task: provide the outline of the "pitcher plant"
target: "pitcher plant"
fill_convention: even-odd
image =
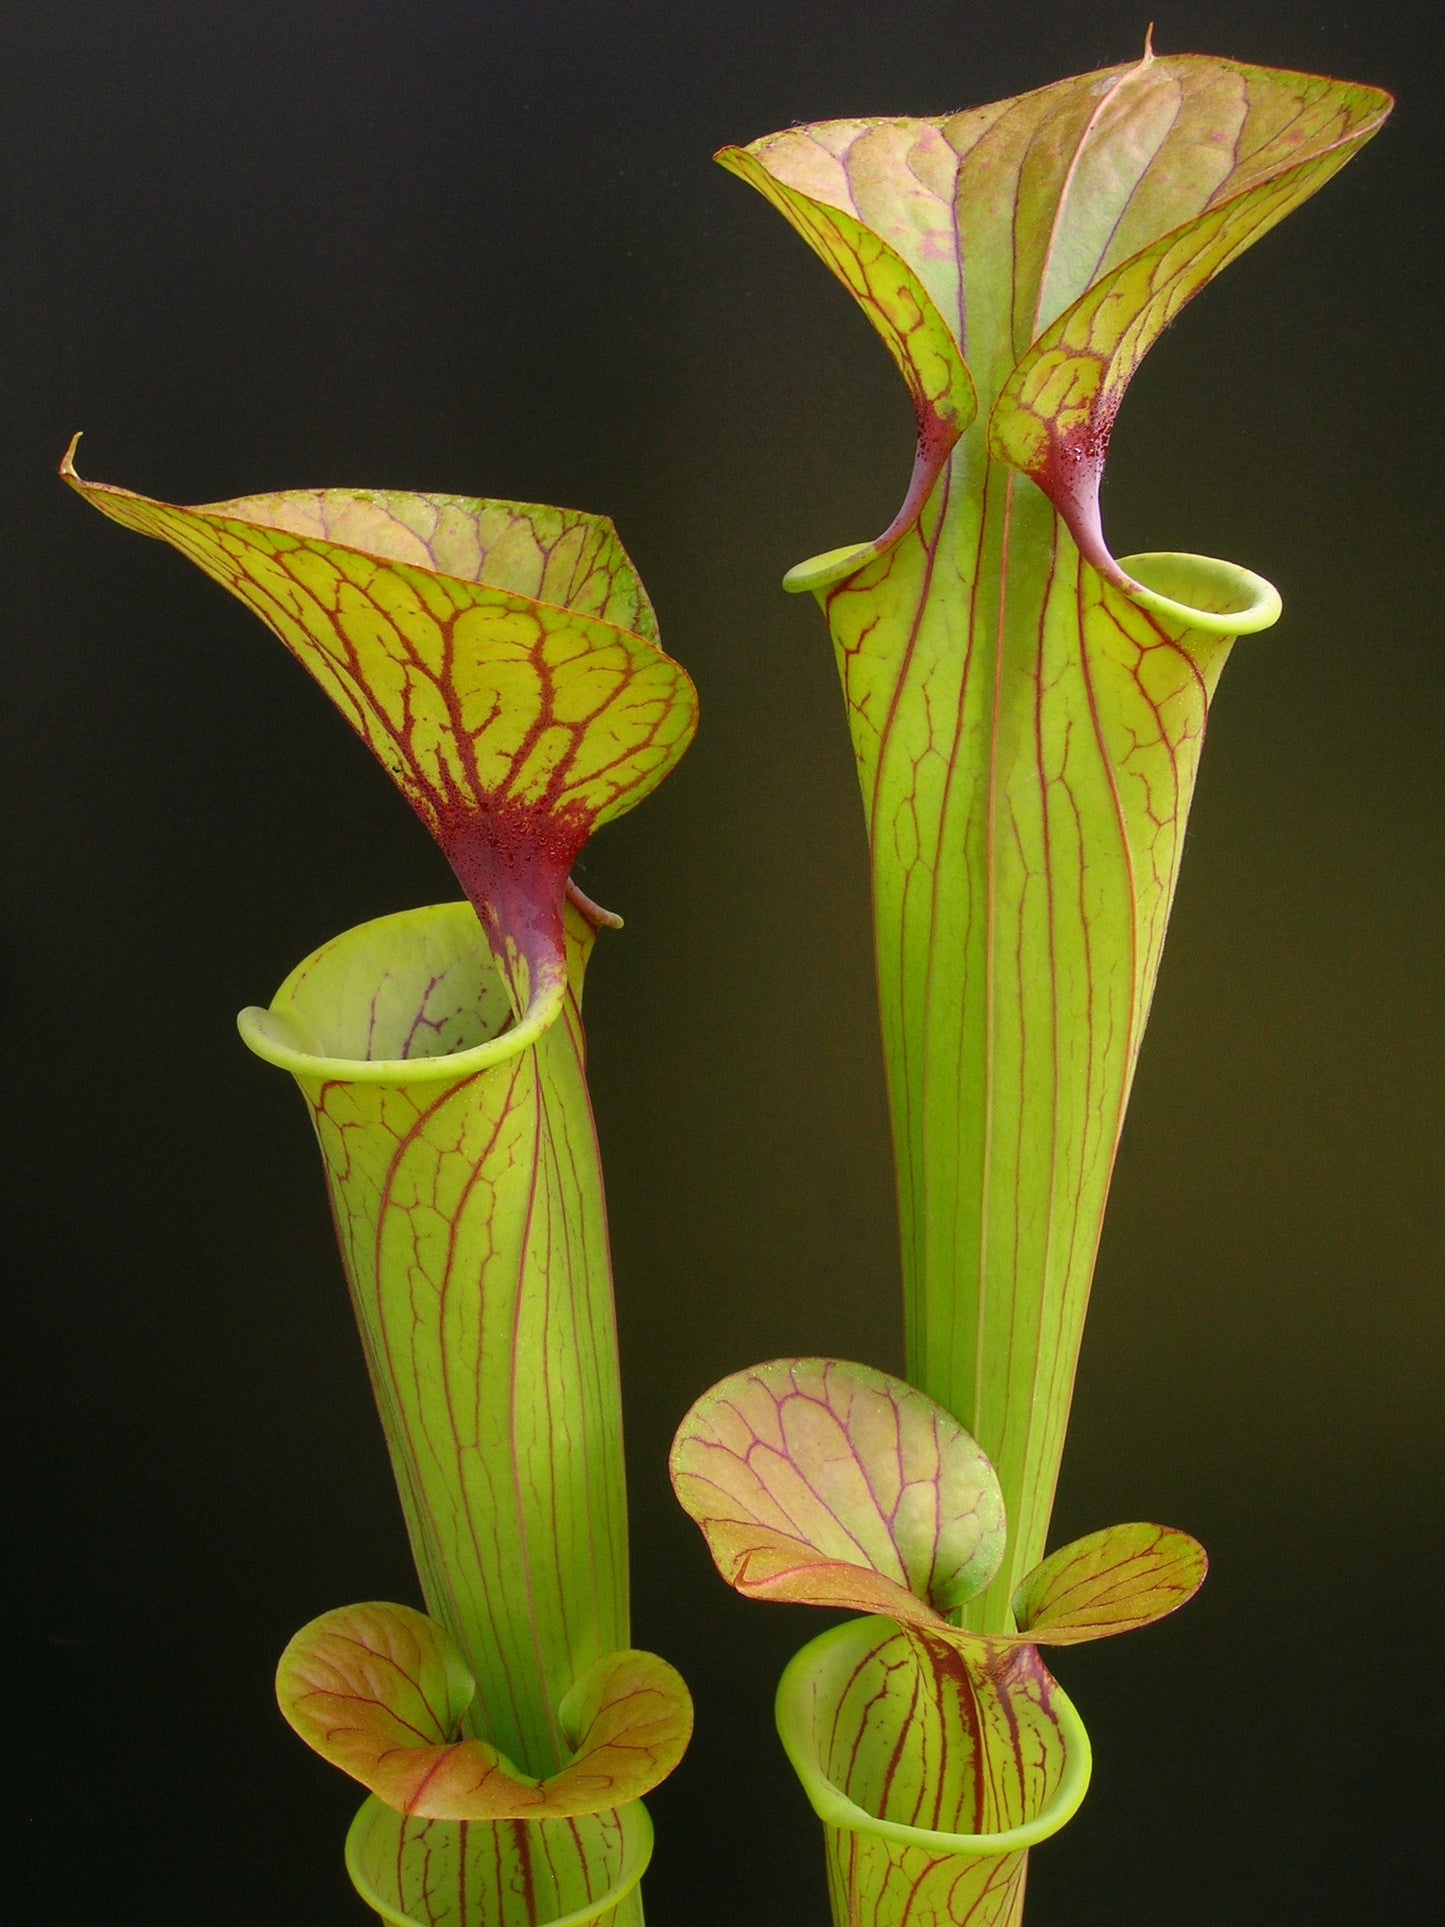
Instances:
[[[691,1733],[691,1701],[672,1667],[629,1646],[627,1533],[617,1349],[601,1172],[584,1071],[581,983],[598,926],[618,924],[570,883],[571,867],[592,830],[638,803],[678,760],[696,727],[692,684],[660,648],[650,603],[609,521],[533,505],[351,490],[292,491],[185,509],[79,480],[71,448],[63,476],[112,520],[175,546],[260,616],[320,684],[382,762],[448,857],[469,900],[381,918],[327,944],[295,969],[268,1007],[241,1013],[244,1041],[297,1079],[320,1145],[341,1252],[428,1612],[376,1601],[325,1612],[292,1639],[277,1671],[280,1707],[304,1740],[371,1790],[347,1841],[352,1879],[378,1914],[401,1927],[577,1927],[594,1920],[636,1927],[652,1831],[638,1799],[673,1768]]]
[[[951,1655],[1015,1653],[1021,1632],[1046,1638],[1030,1604],[1042,1564],[1106,1195],[1160,958],[1209,706],[1232,643],[1277,621],[1281,600],[1266,580],[1235,564],[1180,552],[1112,556],[1101,523],[1099,490],[1111,429],[1132,373],[1161,331],[1211,278],[1337,171],[1379,129],[1392,103],[1379,89],[1199,56],[1156,56],[1148,44],[1141,60],[948,116],[840,120],[794,127],[717,156],[783,214],[862,305],[906,380],[917,423],[917,453],[902,507],[883,533],[799,563],[783,586],[815,595],[833,639],[868,824],[878,983],[900,1212],[908,1379],[969,1435],[996,1474],[1007,1537],[989,1568],[934,1604],[956,1636],[854,1592],[837,1599],[902,1624],[913,1659],[876,1702],[843,1694],[834,1750],[881,1745],[874,1725],[899,1692],[917,1719],[921,1692],[952,1746],[891,1730],[908,1797],[861,1776],[879,1826],[901,1800],[958,1819],[1007,1761],[995,1729],[917,1658],[920,1638]],[[829,1834],[837,1922],[1008,1921],[1022,1904],[1022,1858],[945,1900],[877,1867],[852,1877]],[[817,1805],[810,1723],[862,1649],[839,1633],[801,1654],[779,1704],[784,1737]],[[981,1838],[1061,1822],[1063,1765],[947,1832],[954,1867],[978,1857]],[[675,1466],[690,1466],[702,1403],[683,1424]],[[680,1472],[682,1502],[705,1522],[709,1500]]]

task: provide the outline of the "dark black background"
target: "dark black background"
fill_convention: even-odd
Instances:
[[[592,1075],[613,1215],[633,1495],[637,1639],[680,1664],[699,1702],[693,1754],[655,1798],[654,1927],[815,1927],[826,1918],[816,1829],[770,1731],[773,1680],[818,1621],[728,1595],[665,1486],[665,1445],[687,1402],[722,1372],[788,1350],[901,1363],[894,1215],[871,978],[861,817],[822,618],[776,589],[786,565],[882,527],[899,499],[912,444],[901,384],[862,318],[782,222],[707,156],[799,118],[953,109],[1138,53],[1149,10],[1111,0],[715,0],[10,0],[5,31],[4,432],[6,1187],[7,1834],[0,1906],[37,1923],[361,1927],[339,1856],[355,1790],[293,1740],[270,1701],[275,1654],[304,1618],[352,1598],[415,1596],[302,1109],[287,1080],[245,1054],[231,1023],[314,945],[359,919],[455,893],[440,858],[366,752],[256,622],[173,555],[102,522],[52,478],[75,427],[86,473],[185,501],[319,482],[494,493],[611,512],[702,695],[702,733],[668,785],[586,854],[585,887],[628,917],[589,982]],[[1347,171],[1192,306],[1136,379],[1116,433],[1104,507],[1116,550],[1174,546],[1239,559],[1281,586],[1284,622],[1236,651],[1214,715],[1178,904],[1106,1229],[1057,1516],[1057,1537],[1149,1516],[1197,1531],[1215,1559],[1205,1593],[1174,1622],[1059,1661],[1096,1740],[1096,1783],[1078,1820],[1034,1858],[1033,1927],[1420,1921],[1439,1897],[1441,938],[1441,67],[1438,34],[1390,4],[1156,4],[1158,48],[1216,52],[1384,83],[1401,96],[1396,119]]]

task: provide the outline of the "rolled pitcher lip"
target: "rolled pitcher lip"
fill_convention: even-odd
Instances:
[[[966,1834],[927,1829],[878,1818],[856,1804],[821,1771],[803,1739],[813,1712],[812,1681],[817,1662],[837,1647],[873,1645],[899,1631],[894,1622],[876,1615],[849,1620],[824,1632],[799,1651],[784,1670],[775,1699],[775,1719],[782,1743],[816,1814],[827,1825],[880,1837],[904,1846],[974,1858],[995,1857],[1026,1850],[1057,1833],[1077,1811],[1087,1791],[1092,1771],[1092,1748],[1083,1722],[1067,1695],[1055,1683],[1053,1692],[1066,1742],[1066,1765],[1060,1784],[1041,1813],[1025,1825],[990,1833]]]
[[[266,1007],[248,1006],[237,1015],[237,1028],[247,1047],[264,1060],[299,1077],[316,1080],[414,1086],[458,1079],[493,1067],[516,1056],[536,1042],[561,1013],[567,995],[564,975],[540,983],[521,1019],[495,1037],[461,1051],[419,1058],[356,1058],[333,1055],[321,1049],[314,1036],[287,1005],[308,973],[336,946],[371,932],[449,917],[477,919],[472,905],[465,898],[389,913],[352,926],[318,946],[293,968]],[[476,922],[479,942],[487,940]]]
[[[1257,633],[1276,624],[1282,612],[1282,600],[1276,588],[1265,578],[1242,566],[1218,558],[1181,551],[1148,551],[1117,558],[1117,566],[1127,580],[1120,586],[1129,599],[1153,613],[1208,634],[1231,637]],[[1192,576],[1216,589],[1232,606],[1215,611],[1171,595],[1148,580],[1149,576]]]
[[[808,558],[792,566],[782,578],[782,588],[789,593],[818,592],[834,585],[855,573],[879,553],[879,543],[875,540],[844,544]]]
[[[1117,587],[1132,601],[1156,615],[1206,634],[1232,637],[1256,633],[1275,625],[1283,611],[1279,591],[1265,578],[1248,569],[1222,559],[1183,551],[1150,551],[1117,558]],[[847,579],[884,551],[878,541],[846,544],[806,559],[789,570],[782,581],[786,591],[819,593]],[[1171,594],[1147,578],[1158,575],[1193,576],[1210,585],[1230,607],[1210,610]]]
[[[618,1878],[602,1897],[568,1913],[533,1923],[533,1927],[585,1927],[628,1897],[638,1886],[650,1863],[655,1841],[653,1825],[644,1803],[639,1799],[614,1809],[623,1831],[622,1870]],[[397,1813],[373,1793],[362,1803],[349,1826],[344,1847],[346,1869],[359,1896],[391,1927],[427,1927],[427,1923],[401,1911],[377,1891],[359,1865],[361,1835],[377,1811]],[[435,1822],[431,1825],[514,1826],[516,1821],[476,1822]],[[413,1817],[397,1814],[398,1819]]]

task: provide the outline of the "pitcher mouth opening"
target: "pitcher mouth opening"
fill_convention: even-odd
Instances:
[[[291,972],[267,1008],[247,1007],[237,1019],[242,1038],[257,1055],[298,1077],[409,1086],[451,1080],[478,1072],[514,1057],[537,1040],[559,1016],[567,993],[564,963],[538,975],[525,1011],[516,1017],[498,964],[471,904],[466,900],[397,913],[356,926],[317,949]]]
[[[1266,579],[1238,565],[1215,558],[1179,552],[1146,552],[1118,558],[1118,566],[1127,580],[1124,593],[1151,612],[1208,633],[1231,637],[1260,632],[1278,621],[1283,606],[1278,592]]]
[[[817,1741],[818,1722],[827,1716],[831,1699],[830,1681],[846,1679],[878,1645],[899,1635],[899,1629],[889,1620],[866,1616],[832,1628],[805,1646],[786,1667],[778,1688],[775,1711],[779,1735],[815,1812],[826,1825],[883,1838],[898,1845],[969,1858],[992,1858],[1026,1850],[1057,1833],[1078,1809],[1087,1790],[1092,1770],[1092,1749],[1082,1721],[1068,1698],[1055,1684],[1051,1699],[1065,1743],[1064,1769],[1035,1814],[1022,1824],[992,1832],[955,1832],[922,1828],[878,1817],[853,1800],[824,1770]]]
[[[558,1829],[559,1838],[568,1834],[575,1848],[586,1846],[586,1835],[595,1831],[599,1837],[593,1844],[602,1859],[606,1888],[600,1895],[585,1898],[563,1891],[572,1881],[560,1882],[551,1896],[535,1892],[536,1905],[526,1927],[586,1927],[621,1904],[638,1887],[652,1856],[655,1835],[645,1805],[636,1800],[610,1813],[570,1820],[478,1822],[421,1821],[396,1812],[373,1795],[359,1809],[346,1836],[346,1868],[359,1895],[390,1927],[427,1927],[433,1915],[409,1913],[400,1875],[408,1829],[419,1838],[432,1829],[459,1829],[460,1853],[494,1839],[503,1854],[516,1851],[518,1827],[533,1838],[535,1848],[541,1848],[547,1828]],[[616,1840],[603,1848],[600,1837],[610,1822],[616,1824]],[[528,1863],[547,1861],[544,1853],[533,1850]]]

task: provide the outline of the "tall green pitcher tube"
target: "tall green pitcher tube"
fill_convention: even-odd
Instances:
[[[1209,558],[1161,552],[1115,560],[1103,539],[1098,490],[1110,433],[1128,381],[1153,340],[1198,289],[1339,168],[1379,128],[1391,104],[1380,90],[1197,56],[1154,56],[942,118],[854,119],[793,128],[718,156],[781,211],[859,300],[906,377],[918,422],[918,452],[904,504],[883,535],[800,563],[784,586],[814,592],[830,622],[871,844],[877,966],[902,1227],[908,1374],[974,1433],[998,1469],[1010,1526],[1009,1554],[991,1588],[965,1608],[965,1625],[1007,1631],[1012,1590],[1043,1553],[1109,1176],[1154,985],[1211,694],[1232,640],[1276,621],[1280,598],[1252,572]]]
[[[1279,599],[1257,576],[1197,557],[1129,557],[1140,578],[1193,593],[1196,607],[1157,595],[1148,609],[1087,565],[1036,488],[983,477],[984,528],[968,530],[969,498],[945,493],[914,535],[823,596],[850,691],[865,679],[877,604],[915,612],[891,721],[870,765],[876,953],[895,1137],[906,1287],[907,1374],[985,1442],[1003,1485],[1012,1538],[999,1581],[967,1609],[971,1625],[1004,1630],[1013,1586],[1043,1555],[1109,1179],[1160,956],[1210,698],[1235,635],[1276,619]],[[929,598],[924,582],[933,550],[1002,539],[1008,525],[1006,565],[977,599]]]
[[[538,1779],[556,1773],[569,1754],[557,1711],[575,1680],[628,1643],[627,1525],[616,1343],[601,1174],[584,1079],[580,995],[595,926],[574,903],[566,907],[568,998],[559,1016],[532,1042],[517,1038],[503,976],[469,904],[461,901],[382,918],[326,944],[294,970],[267,1010],[246,1010],[239,1027],[254,1051],[293,1073],[312,1113],[345,1269],[429,1613],[454,1636],[478,1685],[462,1726]],[[651,1851],[651,1832],[640,1804],[585,1819],[476,1823],[407,1817],[373,1796],[358,1813],[347,1860],[361,1893],[388,1921],[511,1926],[512,1913],[470,1913],[457,1894],[512,1894],[517,1927],[565,1921],[641,1922],[636,1883]]]
[[[478,1684],[465,1724],[484,1718],[484,1736],[532,1776],[556,1773],[566,1754],[555,1711],[576,1678],[628,1642],[627,1528],[616,1342],[601,1174],[583,1072],[580,992],[593,926],[568,905],[569,996],[563,1012],[533,1044],[514,1042],[504,982],[470,905],[462,901],[387,917],[344,934],[302,962],[266,1009],[243,1012],[240,1030],[252,1050],[295,1075],[315,1125],[345,1269],[428,1610],[456,1639]]]

